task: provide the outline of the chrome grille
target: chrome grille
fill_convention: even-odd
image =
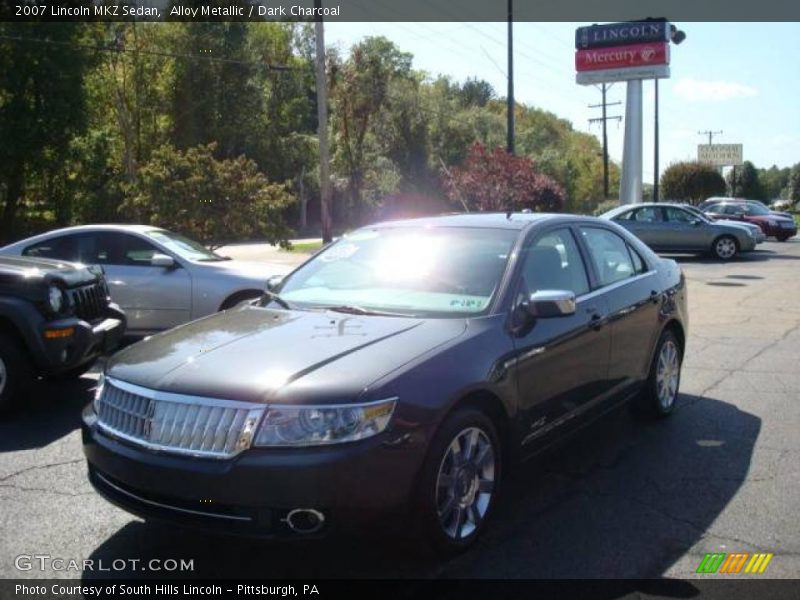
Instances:
[[[140,387],[106,377],[102,393],[96,405],[99,426],[109,434],[150,449],[172,453],[215,458],[227,458],[235,455],[250,446],[265,407],[251,403],[229,401],[162,392]]]
[[[87,321],[93,321],[102,317],[108,304],[106,288],[102,283],[98,282],[85,286],[68,290],[67,292],[74,307],[76,316]]]

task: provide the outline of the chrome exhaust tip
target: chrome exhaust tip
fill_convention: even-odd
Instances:
[[[325,517],[323,513],[314,509],[306,508],[299,508],[289,511],[281,521],[285,522],[292,531],[299,534],[310,534],[315,533],[322,529],[325,523]]]

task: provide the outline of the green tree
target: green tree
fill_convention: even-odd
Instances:
[[[733,182],[733,170],[728,174],[727,181],[732,196],[761,200],[767,200],[764,190],[761,184],[758,171],[750,161],[744,161],[741,167],[736,167],[736,178]]]
[[[716,168],[705,163],[693,162],[678,162],[670,165],[664,170],[660,180],[661,192],[661,197],[670,200],[676,200],[697,203],[711,196],[725,195],[726,189],[725,181]]]
[[[86,111],[83,77],[91,62],[91,55],[80,45],[86,28],[80,23],[22,23],[0,22],[0,41],[0,181],[5,195],[0,222],[0,237],[9,238],[14,228],[18,210],[32,183],[37,183],[43,191],[63,177],[60,168],[73,136],[83,131],[86,124]]]
[[[791,169],[788,167],[780,169],[775,165],[767,169],[759,169],[758,171],[765,198],[769,200],[778,199],[783,197],[783,192],[787,188]]]
[[[216,247],[233,240],[258,238],[286,246],[290,232],[283,220],[284,212],[295,200],[283,184],[272,183],[259,171],[255,162],[242,156],[232,159],[217,160],[214,156],[216,149],[213,143],[181,151],[168,144],[155,150],[150,160],[140,168],[136,184],[130,191],[123,209],[138,222],[155,224],[178,231]]]
[[[395,44],[383,37],[368,37],[352,47],[347,59],[343,61],[335,54],[331,56],[331,79],[332,127],[334,134],[333,165],[347,178],[348,214],[351,223],[359,223],[362,219],[364,210],[362,193],[369,164],[377,159],[376,139],[371,134],[374,119],[381,109],[393,101],[389,95],[390,83],[396,79],[409,77],[411,72],[411,55],[400,51]]]

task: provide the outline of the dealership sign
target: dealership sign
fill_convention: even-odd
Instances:
[[[631,44],[654,42],[669,42],[671,33],[669,21],[644,21],[642,22],[627,22],[581,27],[576,30],[575,39],[575,47],[579,50],[584,49],[626,45]]]
[[[575,51],[575,65],[578,72],[591,70],[612,69],[648,65],[662,65],[669,64],[669,43],[664,42],[628,45],[617,47],[582,50]]]
[[[738,166],[743,164],[743,144],[702,144],[698,146],[697,158],[698,156],[698,162],[706,163],[715,166]]]
[[[583,85],[593,85],[602,83],[619,82],[640,79],[662,79],[670,77],[670,69],[669,65],[654,65],[652,66],[629,67],[617,69],[608,69],[589,71],[584,71],[576,73],[576,83]]]

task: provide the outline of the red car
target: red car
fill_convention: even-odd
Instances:
[[[784,214],[772,211],[759,202],[743,200],[732,200],[719,202],[703,207],[703,211],[712,219],[741,220],[758,225],[767,236],[771,236],[782,242],[787,240],[797,234],[797,226],[793,218]]]

